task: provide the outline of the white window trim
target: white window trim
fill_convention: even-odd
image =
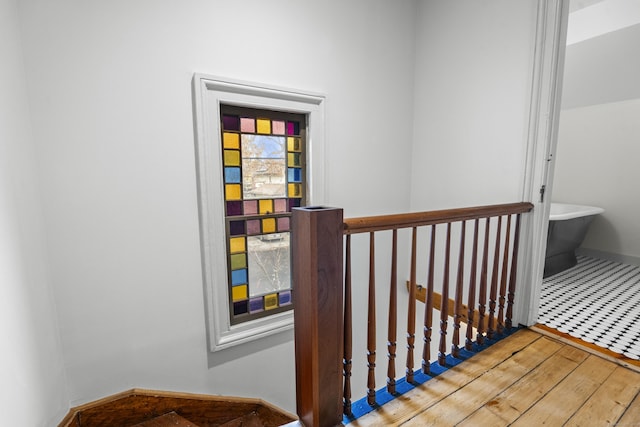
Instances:
[[[293,328],[293,310],[249,321],[236,325],[231,325],[229,308],[225,222],[224,217],[224,198],[220,141],[220,104],[277,110],[306,114],[308,119],[307,148],[307,204],[324,204],[325,137],[324,132],[324,96],[309,92],[219,78],[196,73],[193,79],[193,89],[200,225],[202,266],[206,301],[209,347],[211,351],[217,351]]]

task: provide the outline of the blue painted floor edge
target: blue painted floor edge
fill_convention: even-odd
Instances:
[[[455,358],[449,354],[446,357],[445,366],[442,366],[436,361],[430,364],[430,374],[424,374],[421,369],[414,370],[414,382],[408,383],[404,377],[396,380],[396,393],[392,394],[387,392],[386,386],[376,391],[376,405],[368,405],[366,396],[352,403],[352,416],[343,415],[343,424],[347,424],[372,411],[407,392],[447,371],[449,369],[459,364],[485,349],[523,328],[524,327],[514,327],[509,330],[505,330],[500,334],[495,336],[491,339],[485,337],[483,345],[479,345],[474,343],[471,351],[466,350],[464,347],[460,348],[459,358]]]

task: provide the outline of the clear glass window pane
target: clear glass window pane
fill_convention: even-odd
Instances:
[[[291,285],[290,276],[290,233],[278,233],[247,238],[249,269],[250,297],[253,297],[283,290],[290,289]]]
[[[247,135],[243,134],[241,138],[242,166],[242,177],[244,193],[244,199],[251,199],[281,197],[286,197],[286,181],[287,175],[285,138],[281,137],[257,135]]]

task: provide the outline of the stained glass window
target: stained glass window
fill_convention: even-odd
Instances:
[[[305,139],[306,116],[298,114],[225,105],[220,105],[221,139],[225,208],[229,297],[231,323],[235,324],[274,313],[292,309],[292,289],[290,269],[290,224],[291,208],[306,205]]]

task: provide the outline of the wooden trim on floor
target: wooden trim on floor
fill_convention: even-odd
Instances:
[[[631,359],[623,355],[604,348],[592,343],[587,342],[542,324],[538,323],[528,328],[544,335],[551,337],[568,344],[572,345],[590,353],[601,357],[608,360],[635,371],[640,372],[640,361],[638,360]]]
[[[418,283],[416,290],[416,299],[424,304],[426,300],[426,288]],[[468,306],[462,302],[460,313],[460,321],[468,325]],[[442,295],[436,292],[433,292],[433,308],[440,311],[442,304]],[[454,317],[455,299],[448,299],[448,309],[449,317]],[[479,311],[476,309],[474,312],[473,328],[478,328]],[[489,314],[486,312],[483,322],[485,331],[487,330],[488,324]],[[410,286],[410,281],[406,281],[406,286],[408,290]]]

